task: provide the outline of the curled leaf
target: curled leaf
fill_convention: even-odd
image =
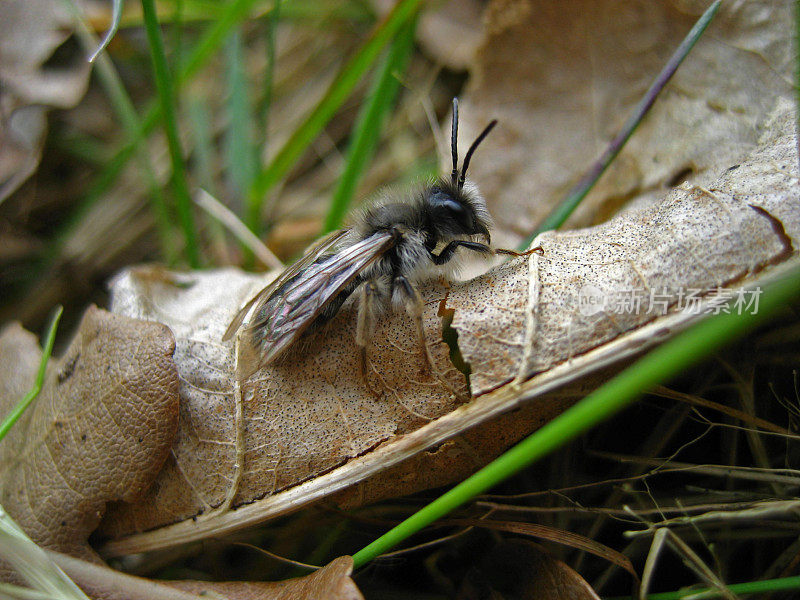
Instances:
[[[102,598],[106,600],[149,600],[156,598],[163,600],[198,600],[202,598],[222,598],[226,600],[315,600],[321,598],[332,600],[363,600],[363,597],[350,577],[353,564],[351,557],[340,557],[309,575],[277,582],[207,582],[191,580],[171,581],[156,581],[133,576],[62,554],[49,552],[49,556],[75,581],[94,598]]]
[[[562,561],[555,558],[538,545],[522,540],[508,540],[491,549],[467,572],[459,590],[458,598],[514,597],[535,600],[558,600],[568,598],[572,600],[598,600],[599,596],[585,580],[574,570]]]
[[[682,302],[690,292],[705,311],[722,289],[751,299],[761,283],[796,261],[800,214],[794,114],[789,103],[788,21],[760,20],[746,5],[725,7],[596,193],[606,200],[592,218],[602,219],[630,196],[638,201],[605,224],[588,229],[540,235],[530,256],[513,260],[476,279],[450,286],[433,284],[424,288],[426,336],[437,367],[456,386],[471,386],[472,400],[457,402],[427,369],[412,323],[402,312],[383,317],[369,350],[368,381],[381,392],[376,399],[359,373],[354,302],[347,302],[330,326],[308,338],[285,359],[242,381],[236,377],[234,346],[220,340],[233,315],[269,280],[230,270],[180,275],[151,267],[129,269],[112,283],[113,311],[166,324],[175,332],[182,405],[181,424],[172,455],[151,493],[141,502],[109,513],[102,527],[112,539],[103,550],[112,555],[157,548],[240,529],[331,496],[347,507],[452,481],[477,468],[570,403],[621,363],[702,318],[702,311],[685,311]],[[495,2],[489,8],[485,46],[478,54],[464,105],[461,138],[470,139],[493,116],[502,121],[470,171],[484,192],[500,225],[500,244],[514,244],[573,182],[618,128],[615,117],[623,118],[696,18],[665,2],[632,4],[625,20],[602,5],[575,2],[552,10],[521,2]],[[647,298],[643,310],[617,311],[611,304],[581,309],[582,298],[608,298],[632,290]],[[712,71],[744,48],[755,48],[742,68],[720,76]],[[781,14],[788,2],[766,6],[764,14]],[[667,194],[667,186],[687,179],[691,181]],[[762,51],[769,68],[750,58]],[[470,380],[452,365],[463,363]],[[741,100],[741,108],[718,111]],[[748,81],[730,85],[746,73]]]
[[[690,308],[690,295],[699,301],[719,290],[739,286],[768,266],[794,257],[800,227],[794,114],[783,105],[769,125],[761,147],[744,163],[733,165],[706,188],[687,184],[672,191],[662,203],[625,213],[598,227],[568,232],[550,232],[540,235],[532,244],[540,250],[471,282],[456,286],[448,298],[448,308],[456,311],[452,326],[459,332],[459,347],[472,368],[473,393],[483,393],[515,377],[524,378],[573,358],[680,308]],[[606,302],[606,306],[586,306],[590,299]],[[467,310],[475,305],[484,307],[480,311]],[[745,302],[754,301],[751,293],[744,297]]]
[[[137,499],[152,482],[170,450],[178,416],[177,377],[171,356],[175,344],[169,331],[160,324],[139,322],[92,307],[88,310],[75,337],[64,357],[50,362],[42,393],[0,444],[0,503],[30,537],[46,548],[96,560],[86,541],[111,501],[129,502]],[[0,337],[0,382],[0,410],[7,412],[19,398],[19,390],[30,386],[33,380],[32,365],[41,353],[32,335],[13,324],[6,327]]]
[[[451,315],[460,353],[471,368],[470,383],[475,398],[460,406],[428,371],[407,315],[394,313],[382,320],[369,351],[373,377],[383,394],[373,397],[360,375],[355,334],[355,304],[349,301],[330,326],[296,348],[286,361],[265,368],[246,381],[236,380],[234,345],[219,341],[232,316],[264,283],[230,269],[211,273],[174,274],[152,267],[128,270],[114,282],[114,309],[137,318],[158,319],[172,327],[177,339],[176,361],[182,379],[182,422],[172,456],[152,493],[142,502],[111,513],[102,526],[113,537],[130,534],[143,527],[160,529],[110,542],[104,551],[114,554],[163,546],[241,528],[341,491],[338,501],[350,506],[451,481],[478,467],[569,404],[574,392],[562,391],[500,419],[492,419],[568,383],[584,388],[594,381],[584,379],[644,350],[702,317],[702,311],[684,311],[679,302],[683,290],[693,289],[703,310],[713,305],[715,295],[722,287],[750,299],[762,278],[797,260],[794,240],[800,230],[799,194],[793,113],[782,107],[769,124],[760,151],[704,188],[687,186],[676,189],[659,205],[625,213],[601,226],[573,232],[544,234],[535,241],[540,250],[449,289],[436,284],[425,288],[427,337],[440,369],[458,377],[442,341],[443,316]],[[653,308],[616,314],[615,310],[581,311],[580,294],[585,286],[608,296],[631,288],[653,293]],[[222,505],[230,494],[236,510],[162,527]]]

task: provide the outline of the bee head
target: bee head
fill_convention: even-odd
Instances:
[[[454,97],[451,137],[452,169],[450,181],[441,181],[431,187],[425,199],[441,236],[454,237],[460,235],[483,235],[490,242],[489,228],[491,221],[485,202],[473,186],[467,185],[465,190],[466,174],[473,153],[497,123],[497,120],[492,120],[478,136],[467,151],[461,169],[458,168],[457,134],[458,130],[458,100]]]
[[[446,181],[441,181],[430,187],[424,199],[430,213],[431,219],[439,236],[444,239],[450,239],[465,235],[481,235],[490,243],[489,227],[492,223],[482,197],[471,187],[466,190],[455,188]]]

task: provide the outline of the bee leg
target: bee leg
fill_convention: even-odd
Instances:
[[[444,264],[450,260],[457,249],[461,247],[477,252],[485,254],[492,254],[493,252],[490,246],[477,242],[465,240],[455,240],[450,242],[442,249],[438,255],[431,252],[431,259],[436,265],[440,265]]]
[[[380,390],[373,388],[369,382],[369,366],[367,352],[367,347],[372,337],[375,327],[375,303],[378,292],[376,285],[373,281],[368,281],[361,285],[357,321],[356,342],[360,350],[360,368],[363,381],[368,391],[377,398],[380,398],[382,394]]]
[[[508,255],[516,257],[528,256],[535,252],[540,254],[544,254],[543,248],[540,246],[521,252],[517,251],[508,249],[503,249],[499,248],[494,250],[494,254],[499,254]]]
[[[394,278],[393,289],[399,291],[404,301],[405,308],[407,313],[415,323],[420,344],[423,352],[423,356],[431,372],[448,391],[461,400],[465,400],[469,398],[454,388],[454,387],[436,367],[428,346],[423,323],[423,312],[424,304],[418,293],[405,276],[398,276]]]

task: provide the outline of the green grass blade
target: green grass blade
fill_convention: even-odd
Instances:
[[[150,105],[141,121],[141,126],[135,136],[128,138],[93,182],[84,199],[55,237],[35,272],[42,272],[58,256],[60,249],[68,235],[85,216],[94,204],[112,187],[143,139],[160,123],[162,115],[160,105],[154,102]],[[195,76],[217,50],[234,26],[246,17],[256,0],[236,0],[229,5],[224,5],[225,9],[219,19],[213,21],[199,42],[195,45],[176,79],[178,89]]]
[[[219,19],[212,24],[195,47],[177,76],[177,85],[180,86],[191,80],[221,46],[232,30],[246,18],[256,0],[237,0],[226,6],[226,9]]]
[[[736,595],[755,594],[767,594],[790,590],[800,590],[800,576],[789,577],[733,584],[727,584],[727,590]],[[691,588],[671,592],[653,593],[646,596],[647,600],[678,600],[686,598],[693,600],[701,600],[725,597],[719,590],[707,588]],[[629,596],[615,600],[629,600]]]
[[[514,474],[625,407],[653,386],[671,378],[761,322],[769,315],[784,307],[800,293],[800,267],[796,266],[777,282],[762,290],[757,314],[721,314],[710,317],[652,351],[568,410],[535,432],[491,463],[426,506],[354,555],[355,567],[361,566],[441,517]]]
[[[273,0],[273,6],[267,18],[266,37],[266,62],[263,85],[263,92],[261,98],[257,104],[255,112],[258,126],[259,143],[254,145],[253,165],[260,165],[261,159],[266,150],[268,142],[268,135],[269,113],[272,101],[276,55],[276,35],[277,25],[280,19],[280,12],[281,4],[280,0]]]
[[[214,179],[214,150],[210,125],[211,121],[211,116],[204,98],[198,96],[194,96],[188,99],[187,114],[194,140],[194,149],[192,165],[194,178],[201,189],[198,194],[202,194],[204,190],[213,197],[217,195]],[[219,221],[215,218],[210,218],[205,221],[212,247],[224,248],[226,241],[225,232]],[[199,196],[195,194],[195,202]]]
[[[172,181],[175,197],[178,219],[184,234],[186,255],[191,268],[200,268],[200,254],[192,211],[192,205],[188,187],[187,174],[178,133],[177,117],[175,105],[176,101],[172,78],[168,68],[161,33],[156,15],[154,0],[141,0],[146,33],[149,45],[161,110],[164,116],[164,127],[167,138],[172,168]]]
[[[621,150],[654,103],[656,99],[708,26],[719,8],[721,0],[716,0],[704,13],[691,29],[649,88],[617,135],[607,147],[603,154],[569,192],[564,200],[559,203],[519,248],[523,250],[529,247],[537,235],[545,231],[556,229],[561,226],[577,207]]]
[[[89,58],[89,62],[94,62],[99,55],[107,46],[116,33],[119,27],[122,11],[123,0],[113,0],[111,25],[109,29],[106,33],[94,52]]]
[[[50,143],[57,149],[74,157],[86,165],[94,167],[101,167],[107,158],[106,145],[91,134],[87,135],[73,131],[55,131],[51,133]]]
[[[160,105],[153,103],[146,111],[136,135],[128,139],[116,153],[92,184],[84,199],[56,235],[33,274],[41,273],[56,259],[64,242],[70,233],[82,220],[94,204],[112,187],[143,139],[159,124],[161,117]],[[226,7],[220,18],[214,21],[195,46],[176,80],[178,88],[194,77],[206,63],[235,25],[246,16],[256,0],[236,0]]]
[[[255,169],[252,135],[253,131],[245,69],[243,46],[240,30],[234,30],[229,37],[225,49],[228,77],[228,95],[226,103],[228,118],[228,128],[225,139],[226,167],[230,187],[239,199],[248,191],[252,182]]]
[[[51,356],[58,324],[63,311],[62,307],[58,306],[48,328],[38,371],[32,388],[20,401],[9,414],[0,425],[0,440],[4,439],[5,436],[32,402],[39,394],[43,385],[47,365]]]
[[[354,56],[348,61],[317,106],[305,121],[290,137],[267,168],[257,174],[248,196],[246,223],[257,234],[261,225],[261,210],[266,194],[279,180],[285,176],[333,116],[369,67],[374,63],[383,47],[393,38],[401,26],[414,15],[422,0],[401,0],[378,26]]]
[[[187,114],[194,140],[194,166],[193,171],[195,179],[202,188],[215,195],[213,158],[214,154],[210,124],[211,116],[207,104],[203,98],[195,96],[189,99]]]
[[[174,5],[174,15],[172,31],[172,58],[171,62],[172,72],[179,73],[183,58],[183,35],[185,19],[185,8],[183,0],[175,0]],[[163,19],[159,22],[163,23]]]
[[[98,77],[111,103],[112,107],[119,118],[127,135],[132,138],[136,136],[142,125],[133,103],[126,91],[122,82],[109,56],[99,49],[93,58]],[[172,220],[160,186],[151,165],[149,152],[137,145],[137,157],[147,184],[163,253],[168,262],[174,263],[177,258],[173,240]],[[83,12],[75,5],[74,0],[62,0],[73,15],[77,26],[78,35],[86,48],[98,45],[97,41],[87,24]]]
[[[236,0],[229,5],[220,18],[213,23],[195,46],[176,78],[176,86],[179,90],[184,84],[192,79],[218,49],[231,31],[238,23],[246,17],[256,0]],[[141,127],[134,138],[127,140],[110,162],[109,168],[100,176],[91,194],[96,197],[103,193],[112,185],[133,153],[134,147],[158,125],[162,117],[160,104],[153,102],[146,111],[141,123]]]
[[[379,141],[384,120],[394,102],[400,85],[397,75],[403,73],[413,48],[416,28],[416,18],[411,18],[399,31],[377,73],[374,81],[368,93],[366,102],[359,113],[352,136],[344,169],[334,192],[331,205],[324,224],[324,234],[340,227],[349,208],[359,180]]]

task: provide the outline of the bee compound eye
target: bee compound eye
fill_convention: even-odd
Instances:
[[[453,199],[450,195],[443,191],[433,189],[429,199],[430,204],[434,209],[453,214],[455,216],[463,215],[465,212],[465,208],[463,204]]]

